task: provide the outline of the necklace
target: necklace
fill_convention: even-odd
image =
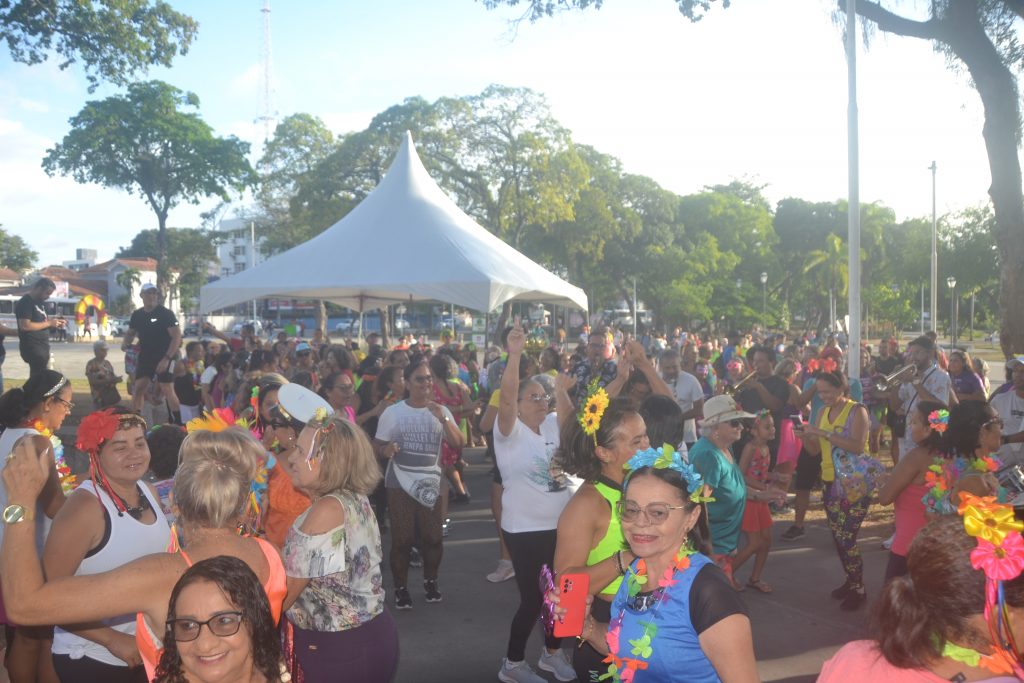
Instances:
[[[653,644],[657,634],[656,617],[659,608],[666,600],[668,593],[667,589],[676,584],[675,574],[690,567],[689,556],[695,553],[688,543],[684,543],[676,554],[673,562],[664,572],[658,582],[658,588],[646,596],[641,597],[642,588],[649,582],[646,560],[642,559],[636,560],[635,569],[631,566],[626,575],[629,600],[644,611],[651,609],[650,615],[643,621],[639,622],[643,629],[640,638],[628,640],[630,657],[619,656],[620,648],[620,636],[625,614],[625,608],[610,622],[606,638],[610,653],[603,661],[609,664],[606,677],[610,677],[613,683],[631,683],[637,671],[647,669],[653,653]]]
[[[941,656],[945,657],[972,667],[982,667],[995,674],[1013,674],[1013,669],[1010,663],[1009,654],[1006,650],[996,647],[991,655],[984,655],[974,649],[966,647],[947,641],[942,648]],[[933,641],[938,641],[937,637],[933,637]]]
[[[127,504],[127,501],[114,491],[109,485],[106,488],[108,494],[115,499],[115,506],[118,510],[118,516],[121,517],[126,513],[135,520],[140,520],[145,511],[152,508],[149,501],[136,483],[136,490],[139,495],[139,505],[134,507]]]
[[[29,424],[30,427],[49,440],[54,453],[54,462],[59,478],[63,493],[68,494],[75,489],[77,482],[77,478],[72,472],[65,459],[63,446],[61,440],[54,434],[52,429],[46,427],[40,419],[36,419]]]

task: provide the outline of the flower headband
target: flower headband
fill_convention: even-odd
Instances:
[[[316,430],[311,446],[306,456],[307,467],[311,469],[312,460],[321,458],[324,444],[324,437],[333,431],[336,425],[332,420],[333,413],[321,406],[315,409],[313,417],[306,425],[312,427]]]
[[[929,426],[932,430],[942,435],[947,430],[949,421],[950,414],[948,410],[944,409],[937,409],[928,414],[927,418]]]
[[[679,453],[668,443],[657,449],[649,448],[643,451],[638,451],[622,468],[628,471],[623,486],[623,490],[630,477],[637,470],[644,467],[649,467],[653,469],[671,469],[677,471],[686,482],[690,500],[695,503],[713,502],[714,498],[703,495],[704,487],[703,478],[691,464],[684,462]]]
[[[112,438],[116,431],[129,427],[140,426],[145,433],[147,426],[145,420],[140,416],[133,413],[115,414],[112,407],[108,409],[91,413],[84,418],[80,424],[77,434],[76,447],[80,450],[91,455],[98,454],[104,444]]]
[[[217,408],[212,411],[191,420],[186,425],[186,431],[189,433],[196,431],[205,431],[218,432],[223,431],[232,426],[239,426],[248,428],[248,423],[242,418],[236,418],[232,408]]]
[[[597,384],[596,378],[589,384],[587,395],[577,416],[577,420],[585,433],[593,438],[596,447],[596,433],[600,427],[603,416],[609,404],[609,397],[605,389]]]
[[[1017,658],[1018,649],[1011,632],[1002,582],[1017,578],[1024,570],[1024,539],[1021,535],[1024,523],[1015,518],[1013,506],[998,503],[995,497],[977,497],[969,493],[960,492],[961,502],[957,510],[963,517],[965,533],[977,539],[977,546],[970,554],[971,566],[985,573],[985,618],[988,625],[993,651],[991,655],[982,655],[979,660],[980,665],[995,673],[1013,674],[1019,678],[1024,678],[1024,671]],[[1006,649],[1008,644],[1013,652]]]
[[[821,359],[810,359],[807,364],[807,369],[811,374],[815,374],[819,372],[828,373],[836,371],[838,367],[836,362],[833,358],[828,357]]]

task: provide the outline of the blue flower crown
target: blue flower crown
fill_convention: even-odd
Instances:
[[[714,498],[703,495],[704,489],[703,478],[692,465],[684,461],[678,452],[670,444],[666,444],[656,449],[652,448],[642,451],[638,451],[623,467],[627,472],[623,486],[624,490],[630,476],[637,470],[644,467],[649,467],[653,469],[671,469],[679,472],[686,482],[690,500],[695,503],[713,502]]]

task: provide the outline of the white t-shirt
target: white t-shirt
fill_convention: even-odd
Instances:
[[[923,388],[939,401],[948,405],[951,388],[951,380],[947,372],[935,364],[923,372]],[[904,414],[909,416],[916,402],[920,400],[915,386],[909,382],[901,385],[898,394]],[[909,428],[906,435],[900,439],[900,454],[905,455],[916,446],[909,435]]]
[[[692,410],[696,401],[704,399],[704,393],[699,381],[696,377],[682,369],[676,379],[674,390],[676,400],[684,414]],[[686,419],[684,427],[684,442],[692,444],[697,441],[696,419]]]
[[[517,418],[510,434],[504,437],[496,426],[493,433],[496,462],[502,477],[502,503],[501,526],[504,531],[514,533],[552,530],[557,528],[559,516],[578,486],[570,481],[567,485],[552,477],[551,459],[559,444],[559,430],[556,413],[550,413],[542,423],[538,435]]]
[[[398,481],[399,474],[393,470],[399,468],[413,478],[419,478],[438,467],[439,458],[444,431],[444,425],[426,407],[414,408],[408,405],[406,401],[402,401],[385,409],[379,419],[375,438],[381,441],[399,443],[400,449],[389,461],[385,477],[385,488],[403,488]],[[454,419],[451,413],[446,407],[442,406],[444,412],[450,420]]]
[[[1024,399],[1017,395],[1017,392],[1012,389],[992,398],[990,404],[998,413],[1003,422],[1002,435],[1012,435],[1024,430]],[[1005,465],[1024,463],[1024,443],[1004,444],[998,451],[998,455]]]

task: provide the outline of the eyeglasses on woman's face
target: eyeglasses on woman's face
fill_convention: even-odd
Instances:
[[[229,611],[215,614],[209,619],[205,621],[200,621],[192,619],[169,619],[167,623],[176,642],[187,642],[196,640],[199,636],[203,625],[207,627],[213,635],[221,637],[233,636],[239,631],[243,618],[242,612],[236,611]]]
[[[59,397],[56,397],[56,400],[60,402],[66,409],[70,413],[75,406],[75,402],[68,401]]]
[[[418,384],[422,384],[433,383],[433,376],[429,374],[423,375],[413,375],[412,380]]]
[[[676,506],[672,506],[665,503],[656,502],[648,504],[645,508],[641,508],[638,504],[628,501],[619,500],[617,504],[617,512],[621,521],[628,522],[636,521],[642,515],[647,523],[656,525],[664,522],[669,518],[671,511],[676,510],[685,509],[684,505]]]
[[[533,393],[531,394],[525,395],[520,399],[521,401],[532,402],[538,404],[548,404],[550,401],[550,396],[546,394],[539,394]]]

